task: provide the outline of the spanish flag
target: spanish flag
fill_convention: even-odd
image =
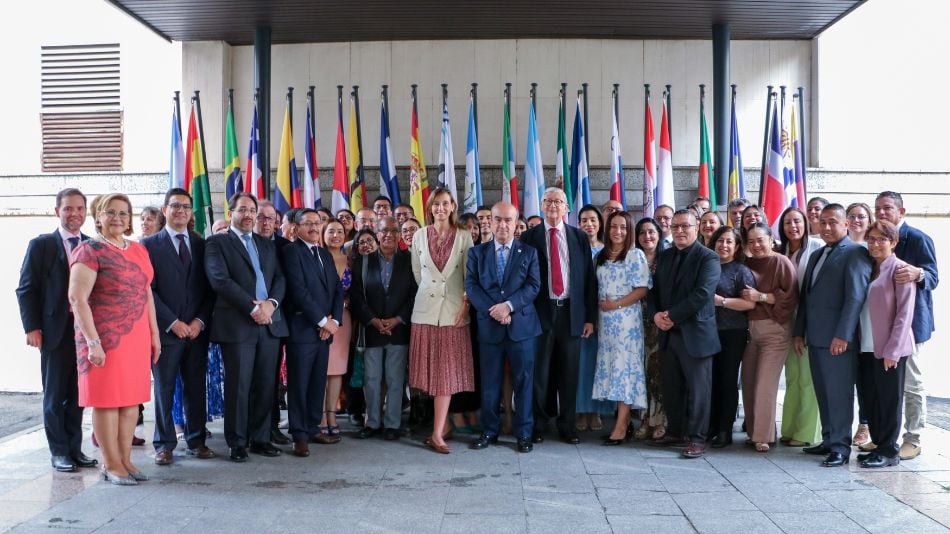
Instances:
[[[204,164],[204,154],[196,119],[195,108],[193,103],[190,115],[186,147],[184,184],[192,198],[193,213],[195,220],[195,231],[203,236],[208,226],[207,215],[207,208],[211,205],[210,190],[207,173]]]
[[[423,153],[420,141],[416,98],[413,86],[411,121],[410,162],[409,184],[410,200],[410,205],[420,222],[425,223],[425,206],[429,197],[429,189]]]

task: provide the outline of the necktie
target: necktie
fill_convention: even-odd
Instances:
[[[70,246],[69,252],[72,252],[78,245],[80,241],[80,237],[69,237],[67,240]]]
[[[561,266],[559,250],[559,239],[556,227],[549,230],[550,239],[549,252],[550,257],[551,277],[552,291],[556,297],[560,297],[564,292],[564,286],[563,275],[561,271]]]
[[[254,270],[256,279],[255,286],[255,296],[256,300],[266,300],[268,295],[261,266],[257,249],[251,234],[243,234],[242,237],[246,245]]]
[[[505,270],[507,262],[507,255],[508,249],[507,245],[503,245],[497,250],[496,259],[496,264],[498,279],[500,283],[503,279]]]
[[[683,250],[677,249],[674,254],[674,258],[673,263],[671,270],[671,280],[675,283],[677,279],[679,272],[682,260],[684,254]]]
[[[186,270],[189,266],[191,261],[191,257],[186,243],[184,234],[177,234],[178,244],[178,254],[181,261]]]
[[[314,257],[318,262],[320,265],[322,269],[323,267],[323,261],[321,256],[319,252],[319,247],[317,246],[312,246],[311,248],[311,252]]]
[[[831,246],[824,246],[821,256],[816,263],[812,274],[811,285],[813,285],[822,266],[831,250]]]

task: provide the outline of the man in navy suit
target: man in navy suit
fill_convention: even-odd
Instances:
[[[867,295],[872,266],[872,261],[866,249],[852,242],[847,236],[848,224],[844,207],[833,203],[824,207],[819,216],[819,233],[826,246],[812,254],[805,272],[793,334],[794,349],[799,355],[807,342],[810,363],[822,427],[822,443],[803,449],[808,454],[827,455],[821,466],[832,467],[848,464],[850,454],[857,352],[860,346],[857,335],[860,313]]]
[[[895,249],[896,256],[908,264],[895,273],[895,282],[900,283],[917,283],[917,289],[912,329],[916,345],[915,353],[907,358],[906,365],[904,395],[904,411],[905,431],[899,457],[904,460],[913,459],[921,453],[920,433],[926,423],[926,395],[923,382],[920,349],[930,339],[935,328],[934,323],[932,292],[939,282],[934,243],[928,235],[904,222],[905,210],[900,192],[884,191],[877,196],[875,204],[876,219],[892,222],[899,230],[899,240]]]
[[[713,299],[721,271],[719,260],[715,252],[698,242],[698,221],[695,213],[687,209],[674,212],[669,225],[674,244],[657,256],[653,287],[648,296],[648,313],[660,331],[660,348],[663,352],[661,371],[663,397],[668,419],[668,432],[664,439],[648,442],[657,446],[685,446],[681,454],[687,458],[698,458],[704,455],[706,448],[705,440],[709,425],[709,404],[712,375],[712,356],[720,350]]]
[[[500,423],[498,409],[501,399],[504,363],[506,356],[510,364],[515,403],[518,408],[514,428],[518,451],[526,453],[532,450],[531,436],[534,424],[531,410],[536,339],[542,331],[534,304],[541,285],[537,251],[529,245],[514,241],[513,233],[518,220],[518,211],[511,203],[499,202],[492,209],[492,240],[471,248],[468,253],[465,287],[468,299],[476,311],[480,351],[482,435],[469,447],[478,450],[498,441]]]
[[[74,471],[78,467],[93,467],[98,463],[81,452],[83,408],[78,405],[78,384],[73,319],[67,296],[69,270],[68,261],[69,252],[89,237],[80,233],[86,214],[86,198],[80,190],[68,187],[57,194],[55,211],[61,225],[51,233],[38,236],[30,241],[21,269],[19,284],[16,293],[27,344],[40,350],[43,387],[43,418],[53,469],[64,472]]]
[[[519,240],[537,250],[541,287],[534,302],[541,325],[542,333],[537,342],[533,394],[535,427],[531,438],[534,443],[542,442],[546,424],[553,414],[548,407],[548,388],[553,368],[559,409],[557,424],[561,440],[570,444],[580,443],[575,428],[580,338],[591,336],[598,315],[597,300],[597,285],[588,236],[579,229],[565,224],[564,219],[568,208],[564,191],[551,186],[544,193],[542,199],[544,222],[524,232]]]
[[[229,200],[231,227],[227,233],[212,235],[206,242],[205,267],[209,282],[216,295],[213,311],[210,340],[221,344],[225,370],[225,410],[224,433],[230,449],[230,460],[237,462],[247,461],[247,451],[266,456],[277,456],[282,452],[270,443],[270,417],[275,385],[276,362],[279,338],[287,336],[287,326],[279,307],[285,295],[285,281],[273,242],[252,233],[258,210],[256,198],[249,193],[239,191]]]
[[[329,348],[343,315],[343,288],[332,256],[325,248],[318,246],[320,235],[320,218],[316,210],[306,208],[296,213],[297,239],[283,248],[282,254],[289,292],[288,317],[290,332],[287,349],[289,431],[294,442],[293,452],[297,457],[309,456],[309,440],[314,439],[321,444],[339,441],[339,436],[320,435],[318,429],[324,407]]]
[[[155,428],[153,442],[156,451],[155,460],[156,465],[170,465],[173,460],[173,452],[178,442],[172,415],[172,407],[177,377],[180,373],[182,383],[182,402],[185,413],[185,438],[189,455],[202,459],[211,459],[216,455],[205,445],[206,403],[206,386],[208,335],[213,297],[204,269],[205,242],[198,234],[188,231],[188,223],[192,215],[192,200],[188,192],[180,188],[172,188],[166,194],[162,212],[167,220],[164,229],[141,241],[148,251],[154,272],[152,288],[162,347],[162,358],[152,365],[155,407]]]

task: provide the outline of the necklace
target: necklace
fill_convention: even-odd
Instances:
[[[123,239],[122,244],[123,245],[119,245],[113,242],[100,233],[98,233],[98,238],[99,236],[100,241],[104,242],[119,250],[123,251],[127,249],[129,245],[128,241]]]

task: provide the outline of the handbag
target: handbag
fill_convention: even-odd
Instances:
[[[358,328],[357,339],[354,350],[353,367],[349,383],[350,387],[355,388],[360,388],[364,387],[364,382],[365,364],[364,360],[365,344],[365,330],[363,325],[359,324]],[[361,271],[363,286],[362,285],[364,302],[366,300],[365,283],[368,267],[368,257],[364,255],[362,259]]]

